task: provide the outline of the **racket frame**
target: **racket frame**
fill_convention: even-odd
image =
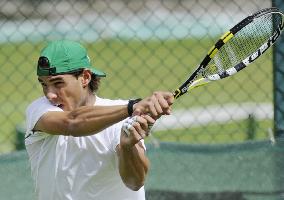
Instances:
[[[223,72],[224,73],[210,75],[206,77],[195,80],[205,69],[210,61],[223,46],[234,37],[234,35],[257,18],[268,13],[277,13],[283,16],[284,15],[279,9],[275,7],[266,8],[259,11],[245,18],[224,34],[221,37],[209,51],[205,57],[197,68],[183,84],[173,92],[174,98],[176,99],[190,90],[195,88],[206,84],[212,81],[216,81],[227,77],[235,74],[253,62],[263,54],[268,49],[274,44],[281,34],[283,30],[284,26],[284,20],[281,20],[280,24],[277,25],[277,29],[273,32],[272,36],[262,45],[261,45],[259,49],[254,52],[235,66],[228,69]]]

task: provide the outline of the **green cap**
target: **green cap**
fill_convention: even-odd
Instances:
[[[72,73],[85,68],[90,69],[92,73],[100,77],[105,77],[106,75],[105,73],[95,68],[91,65],[89,56],[87,54],[87,50],[83,46],[76,42],[65,40],[61,40],[55,41],[49,43],[41,52],[39,60],[38,59],[37,74],[39,76],[51,76],[55,75]]]

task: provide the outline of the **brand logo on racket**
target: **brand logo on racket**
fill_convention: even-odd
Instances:
[[[278,27],[274,33],[268,40],[268,41],[261,46],[257,51],[252,54],[242,62],[246,65],[247,65],[251,63],[261,55],[271,46],[274,44],[280,35],[284,27],[284,23],[280,23]]]

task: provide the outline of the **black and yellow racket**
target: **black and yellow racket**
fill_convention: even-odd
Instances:
[[[222,79],[233,75],[246,67],[258,58],[277,41],[284,27],[284,14],[277,8],[273,7],[269,8],[263,9],[247,17],[237,24],[222,36],[210,50],[201,63],[197,68],[183,84],[179,88],[174,91],[174,97],[177,98],[189,91],[199,86],[204,85],[210,82]]]

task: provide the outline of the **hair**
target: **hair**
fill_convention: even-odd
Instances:
[[[91,76],[91,80],[88,85],[89,89],[92,93],[97,92],[97,91],[99,88],[100,80],[101,78],[92,73]],[[78,79],[78,77],[82,74],[84,69],[81,69],[81,70],[71,73],[70,74],[74,76]]]
[[[91,76],[91,80],[88,86],[89,86],[89,90],[90,88],[91,92],[95,93],[93,92],[97,92],[97,90],[98,90],[101,78],[96,76],[97,75],[93,74]]]

